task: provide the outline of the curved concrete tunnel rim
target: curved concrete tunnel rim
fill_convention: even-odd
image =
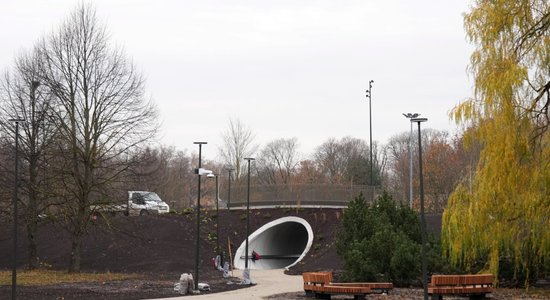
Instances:
[[[259,228],[249,235],[249,242],[267,230],[278,225],[289,222],[293,222],[301,224],[306,229],[308,236],[308,240],[304,249],[299,257],[291,264],[284,267],[287,271],[291,267],[295,265],[302,260],[309,251],[312,245],[314,237],[313,231],[310,224],[304,219],[299,217],[291,216],[287,216],[272,221],[265,224]],[[244,240],[236,251],[235,256],[233,260],[233,266],[237,269],[241,269],[239,261],[241,260],[240,257],[244,255],[245,248],[245,244],[246,240]]]

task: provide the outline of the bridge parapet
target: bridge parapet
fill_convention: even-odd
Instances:
[[[379,194],[379,187],[363,185],[321,185],[304,184],[300,185],[254,185],[250,187],[250,206],[324,206],[347,207],[348,203],[361,193],[365,196],[367,203],[372,203],[374,198]],[[246,186],[237,186],[231,190],[232,194],[230,207],[238,207],[246,205]]]

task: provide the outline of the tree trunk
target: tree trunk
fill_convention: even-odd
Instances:
[[[37,199],[38,195],[36,187],[37,187],[37,155],[30,155],[29,172],[29,200],[27,210],[27,218],[26,222],[27,224],[28,256],[28,269],[34,270],[38,267],[38,259],[36,239],[35,239],[37,231],[38,225],[38,208],[37,210],[38,203]],[[34,147],[34,142],[33,144],[31,140],[31,147]]]
[[[28,269],[33,270],[37,268],[38,266],[38,262],[37,249],[36,238],[35,240],[37,229],[37,224],[36,220],[29,220],[27,223],[27,235],[28,245],[27,249],[28,253]]]
[[[70,262],[69,269],[69,273],[78,273],[80,272],[81,262],[81,254],[82,238],[80,234],[74,233],[72,237],[71,246]]]

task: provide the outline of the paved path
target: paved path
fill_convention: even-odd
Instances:
[[[257,300],[267,296],[283,293],[303,291],[303,285],[302,276],[298,275],[293,276],[284,274],[284,269],[278,269],[274,270],[251,270],[251,279],[257,283],[255,286],[247,288],[240,289],[219,293],[207,294],[194,296],[174,297],[163,299],[176,300],[190,300],[219,299],[252,300]],[[243,271],[235,270],[235,275]]]

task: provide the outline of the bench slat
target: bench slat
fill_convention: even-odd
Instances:
[[[326,285],[322,287],[320,291],[327,293],[337,293],[356,294],[370,294],[372,290],[368,287],[348,287],[340,286]]]
[[[459,285],[461,280],[459,275],[432,275],[432,281],[431,279],[432,284],[437,286],[440,285],[446,286],[449,285]]]
[[[367,283],[365,282],[349,283],[345,282],[347,283],[331,283],[331,285],[336,286],[351,286],[364,287],[368,287],[372,289],[373,290],[388,290],[393,289],[393,284],[391,283],[376,283],[378,282]]]
[[[428,288],[428,294],[476,294],[489,293],[493,292],[491,287],[431,287],[433,288]]]
[[[329,297],[333,294],[343,294],[354,295],[356,299],[364,299],[365,295],[373,293],[373,289],[377,292],[386,292],[391,289],[393,289],[393,283],[371,283],[367,282],[347,283],[333,283],[333,276],[332,272],[304,272],[302,275],[304,283],[304,290],[307,296],[313,294]]]
[[[304,282],[312,283],[327,284],[331,282],[332,280],[332,273],[330,272],[305,272],[302,274]]]
[[[494,276],[491,274],[477,274],[473,275],[463,275],[461,278],[461,284],[470,285],[485,285],[492,284],[494,280]]]
[[[471,275],[432,275],[432,279],[430,284],[428,287],[428,294],[435,295],[482,295],[492,293],[493,288],[492,285],[494,278],[494,274],[473,274]]]

